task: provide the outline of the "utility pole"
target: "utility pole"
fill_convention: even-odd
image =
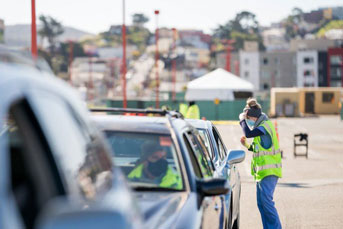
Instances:
[[[31,0],[31,13],[32,17],[31,24],[31,50],[32,56],[36,59],[38,57],[37,46],[37,39],[36,22],[36,15],[35,4],[35,0]]]
[[[88,100],[93,100],[94,96],[93,98],[93,85],[92,70],[92,57],[90,53],[89,60],[89,77],[88,84],[87,88]]]
[[[126,34],[125,15],[125,0],[123,0],[123,16],[122,35],[122,43],[123,47],[122,64],[122,83],[123,101],[123,108],[127,108],[127,104],[126,85],[126,74],[127,70],[126,61]]]
[[[155,44],[156,48],[155,53],[155,65],[156,83],[156,107],[158,110],[159,106],[159,84],[160,84],[159,80],[158,63],[159,58],[158,41],[158,20],[159,10],[155,10],[154,12],[156,16],[156,22],[155,39]]]
[[[174,28],[172,28],[173,34],[173,53],[174,58],[172,60],[172,80],[173,84],[172,99],[174,102],[176,99],[176,56],[177,58],[176,51],[176,35],[177,37],[176,29]]]
[[[226,52],[227,50],[226,57],[226,70],[229,72],[231,72],[231,50],[233,49],[232,44],[236,41],[232,40],[228,40],[226,41],[227,43],[227,48]]]
[[[72,69],[73,53],[73,43],[70,39],[69,42],[69,67],[68,65],[69,81],[72,86],[73,85],[72,80]]]

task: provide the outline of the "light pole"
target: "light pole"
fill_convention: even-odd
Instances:
[[[234,40],[227,40],[227,46],[226,61],[226,70],[229,72],[231,72],[231,50],[233,49],[232,45],[234,42]]]
[[[159,81],[158,64],[159,55],[158,46],[158,20],[159,10],[155,10],[154,12],[156,16],[156,22],[155,39],[155,44],[156,48],[155,53],[155,65],[156,83],[156,107],[158,110],[159,106]]]
[[[173,50],[174,58],[172,60],[172,79],[173,83],[172,100],[175,101],[176,99],[176,56],[177,58],[176,51],[176,29],[174,28],[172,28],[173,34]]]
[[[88,84],[87,88],[88,100],[93,100],[94,96],[93,98],[93,80],[92,71],[93,73],[92,64],[92,53],[90,53],[89,56],[89,73]]]
[[[122,43],[123,47],[122,64],[122,83],[123,101],[123,108],[127,108],[127,104],[126,85],[126,74],[127,70],[126,61],[126,34],[125,15],[125,0],[123,0],[123,16],[122,35]]]
[[[68,69],[69,77],[70,84],[73,85],[72,80],[72,69],[73,53],[73,41],[69,40],[69,65]]]
[[[35,4],[35,0],[31,0],[31,12],[32,16],[31,25],[31,50],[32,56],[36,59],[38,55],[37,50],[37,40],[36,23],[36,17]]]

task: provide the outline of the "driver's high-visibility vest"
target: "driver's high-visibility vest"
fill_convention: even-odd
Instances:
[[[266,149],[261,145],[261,140],[260,136],[255,137],[252,144],[253,154],[253,158],[251,164],[251,173],[254,177],[256,181],[260,181],[267,176],[274,175],[281,178],[282,176],[282,170],[281,153],[278,140],[274,126],[270,120],[262,122],[259,126],[263,126],[271,137],[272,141],[272,144],[270,148]]]
[[[174,173],[170,167],[168,166],[167,172],[166,173],[162,178],[159,184],[160,187],[171,188],[173,188],[181,190],[182,188],[182,179],[178,175]],[[140,164],[129,173],[128,178],[131,179],[140,179],[143,175],[143,171],[144,165],[142,164]]]

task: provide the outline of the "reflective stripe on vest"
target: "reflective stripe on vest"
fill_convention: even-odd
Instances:
[[[260,166],[257,167],[257,172],[260,171],[267,169],[273,169],[282,168],[282,164],[281,163],[279,164],[271,164]]]
[[[275,155],[282,152],[281,151],[279,148],[278,150],[268,151],[262,151],[255,153],[253,153],[253,158],[254,158],[267,155]]]

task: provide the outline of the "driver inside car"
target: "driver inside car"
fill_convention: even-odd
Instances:
[[[142,145],[142,150],[141,157],[134,169],[129,173],[128,178],[132,181],[151,183],[156,184],[161,187],[168,188],[182,189],[182,183],[181,179],[178,175],[174,173],[173,169],[169,166],[166,158],[167,154],[165,150],[158,143],[154,142],[149,142]]]

